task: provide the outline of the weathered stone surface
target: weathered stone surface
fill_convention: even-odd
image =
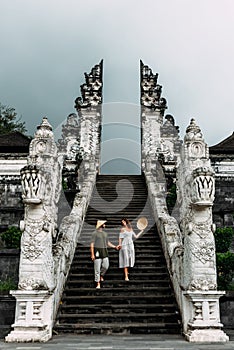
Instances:
[[[216,186],[216,191],[214,205],[213,210],[214,220],[218,226],[234,226],[234,219],[233,215],[234,211],[234,199],[233,201],[234,193],[234,133],[231,135],[216,145],[210,147],[209,149],[211,164],[215,172]]]
[[[12,332],[6,338],[6,342],[21,342],[46,341],[51,338],[53,326],[63,289],[75,251],[77,240],[80,234],[85,214],[96,179],[97,167],[99,163],[100,139],[100,109],[96,106],[102,101],[95,98],[96,94],[100,97],[101,89],[98,83],[102,78],[102,65],[94,67],[82,88],[82,92],[86,91],[82,105],[77,105],[80,115],[80,119],[78,124],[75,114],[69,115],[66,124],[63,128],[62,140],[58,141],[59,153],[53,135],[52,128],[47,119],[43,118],[42,123],[38,128],[33,139],[30,144],[28,161],[26,166],[21,170],[22,188],[22,196],[25,207],[25,217],[21,225],[23,232],[21,242],[21,249],[18,290],[10,292],[16,299],[16,306],[15,321]],[[58,206],[62,184],[62,176],[67,174],[68,178],[63,177],[63,182],[68,185],[69,176],[73,175],[74,188],[77,192],[75,196],[73,206],[69,215],[59,218],[60,227],[58,227]],[[89,99],[91,108],[80,111],[84,106]],[[93,93],[89,90],[91,85]]]
[[[76,98],[75,105],[79,119],[76,114],[70,114],[62,130],[63,134],[57,148],[49,122],[45,117],[30,144],[28,161],[21,171],[22,189],[19,185],[19,174],[13,174],[18,165],[13,162],[10,166],[15,182],[11,184],[13,176],[7,184],[7,174],[3,173],[4,187],[0,188],[2,204],[10,203],[12,208],[18,205],[17,197],[9,195],[5,202],[6,189],[10,188],[10,193],[22,191],[22,197],[25,207],[25,216],[21,224],[23,232],[21,246],[20,268],[18,290],[11,292],[16,299],[16,308],[14,329],[6,338],[6,342],[35,341],[46,341],[51,338],[53,324],[63,289],[74,254],[76,243],[79,237],[99,166],[102,90],[102,62],[93,67],[89,74],[85,74],[85,82],[81,87],[81,97]],[[214,228],[212,213],[212,207],[215,199],[214,168],[219,172],[218,181],[231,178],[232,168],[225,157],[211,166],[208,147],[204,140],[199,126],[192,120],[186,131],[183,146],[179,136],[179,131],[171,115],[164,117],[167,101],[161,97],[162,88],[157,82],[158,75],[141,62],[142,147],[142,168],[145,175],[154,217],[157,224],[169,271],[182,316],[184,333],[189,341],[194,342],[206,340],[220,342],[228,341],[220,323],[219,299],[223,292],[217,292],[216,281],[215,247],[213,234]],[[169,215],[166,203],[167,180],[169,175],[172,180],[177,172],[177,215]],[[72,211],[58,219],[58,206],[62,182],[74,195]],[[230,222],[230,213],[226,213],[223,222]]]
[[[14,321],[15,309],[15,299],[6,292],[0,292],[0,338],[2,338],[7,335],[10,331],[11,329],[11,325]]]
[[[183,325],[183,330],[187,340],[191,342],[208,341],[224,342],[228,341],[228,337],[222,330],[223,326],[220,321],[219,298],[225,293],[217,291],[214,231],[212,216],[212,207],[214,200],[215,189],[214,184],[214,172],[210,164],[208,147],[204,140],[200,129],[193,118],[187,128],[182,147],[175,129],[173,119],[168,116],[167,121],[163,126],[162,115],[153,105],[147,105],[148,101],[147,95],[152,87],[156,86],[157,78],[148,67],[141,65],[141,73],[142,98],[141,96],[143,137],[142,146],[142,162],[154,215],[159,232],[177,300],[181,313]],[[173,217],[169,215],[165,199],[166,195],[166,164],[168,160],[174,161],[173,167],[177,167],[177,197],[178,217]],[[163,146],[165,142],[164,138],[170,137],[167,144],[167,151]]]
[[[225,329],[233,329],[234,327],[234,291],[227,291],[226,294],[221,297],[220,302],[220,308],[221,320],[223,324]]]
[[[11,279],[14,283],[18,284],[19,268],[19,262],[20,254],[19,249],[0,249],[0,280],[3,281],[9,279]]]

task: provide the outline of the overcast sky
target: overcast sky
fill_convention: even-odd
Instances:
[[[0,102],[15,108],[18,114],[26,124],[29,133],[33,134],[37,125],[41,122],[43,116],[47,116],[54,129],[65,120],[68,114],[74,112],[74,100],[80,93],[80,86],[84,81],[84,72],[89,72],[94,65],[104,58],[104,102],[139,103],[139,60],[150,66],[155,73],[159,73],[158,83],[163,86],[162,96],[167,99],[168,107],[167,113],[173,115],[183,137],[191,117],[195,119],[202,129],[205,139],[209,145],[214,145],[233,133],[234,97],[234,0],[56,0],[0,0]]]

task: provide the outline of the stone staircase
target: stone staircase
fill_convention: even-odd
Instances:
[[[120,333],[125,334],[132,333],[177,334],[181,332],[180,317],[168,274],[165,261],[160,242],[153,220],[147,198],[147,190],[143,176],[99,175],[89,208],[88,208],[82,233],[76,251],[62,298],[54,330],[59,333],[66,332],[85,334],[109,334]],[[129,281],[124,281],[123,271],[118,266],[118,252],[109,248],[110,267],[106,275],[101,289],[96,289],[94,283],[93,263],[90,258],[90,236],[95,227],[96,219],[107,219],[106,229],[109,233],[109,238],[112,243],[118,244],[118,236],[122,217],[126,217],[131,220],[134,229],[137,234],[136,220],[142,216],[147,217],[149,224],[144,235],[135,241],[136,262],[134,267],[129,270]]]

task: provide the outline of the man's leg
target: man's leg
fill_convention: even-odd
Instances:
[[[102,259],[100,258],[96,259],[94,261],[94,278],[96,283],[99,283],[100,281],[100,268],[101,270]]]
[[[105,258],[103,258],[102,261],[101,268],[100,272],[101,276],[104,276],[109,267],[109,258],[107,257]]]

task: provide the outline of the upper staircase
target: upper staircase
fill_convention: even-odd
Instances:
[[[159,238],[147,198],[147,191],[144,177],[140,175],[98,175],[96,184],[89,207],[87,211],[82,233],[78,243],[74,258],[63,294],[54,329],[58,332],[71,332],[83,334],[140,333],[153,333],[157,334],[180,333],[181,329],[180,322],[180,317],[167,269]],[[95,289],[93,266],[90,256],[90,238],[98,219],[107,220],[106,229],[109,233],[109,240],[117,246],[122,217],[127,217],[132,223],[135,233],[139,232],[136,226],[136,220],[142,216],[147,217],[149,224],[144,235],[134,242],[136,259],[135,266],[129,270],[129,281],[124,281],[123,270],[118,268],[118,252],[109,247],[109,255],[110,265],[101,289]]]

